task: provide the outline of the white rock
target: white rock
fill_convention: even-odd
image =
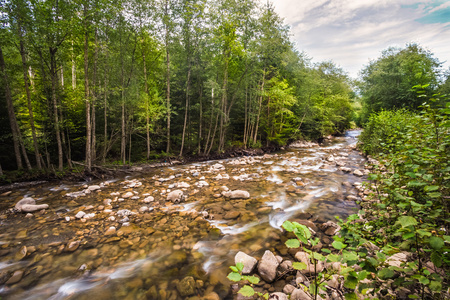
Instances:
[[[98,185],[92,185],[87,188],[91,191],[93,191],[98,190],[102,188]]]
[[[222,195],[229,198],[234,199],[246,199],[250,198],[250,195],[248,191],[239,190],[235,190],[233,191],[226,191],[222,192]]]
[[[154,197],[152,196],[148,196],[142,200],[142,202],[147,203],[153,202],[154,201]]]
[[[118,192],[113,192],[109,194],[114,197],[116,196],[119,196],[121,194]]]
[[[241,251],[237,253],[235,257],[235,264],[239,263],[243,263],[244,265],[244,267],[242,271],[242,274],[247,275],[245,274],[250,274],[253,270],[257,263],[257,259],[253,258],[255,257],[250,256],[245,253]]]
[[[353,173],[353,175],[358,176],[363,176],[364,174],[359,170],[354,170]]]
[[[213,168],[217,170],[224,169],[225,168],[224,165],[217,163],[213,165]]]
[[[171,192],[167,195],[167,201],[171,201],[175,203],[178,203],[183,201],[185,197],[183,193],[184,192],[180,190],[176,190]]]
[[[288,298],[286,294],[281,292],[274,292],[276,293],[271,293],[269,296],[268,300],[288,300]]]
[[[200,181],[196,183],[196,186],[200,188],[205,186],[209,186],[209,184],[205,181]]]
[[[79,219],[83,218],[86,214],[85,212],[81,211],[80,211],[74,216]]]
[[[266,250],[258,265],[258,272],[262,279],[267,282],[270,283],[276,278],[277,268],[279,264],[278,260],[272,252],[268,250]]]
[[[126,199],[134,196],[134,193],[130,192],[127,192],[123,194],[122,197],[122,198]]]
[[[70,220],[71,220],[69,216],[66,216],[65,219],[68,223]]]
[[[177,184],[177,187],[180,188],[188,188],[191,186],[187,183],[185,182],[181,182]]]
[[[19,201],[15,206],[16,209],[22,212],[28,212],[28,213],[37,211],[48,208],[48,206],[47,204],[43,204],[37,205],[35,199],[34,199],[30,197],[26,197]]]
[[[142,207],[138,210],[142,213],[146,212],[150,209],[146,206],[144,206]]]
[[[139,196],[133,196],[129,199],[134,200],[138,200],[139,198]]]

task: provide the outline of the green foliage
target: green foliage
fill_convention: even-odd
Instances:
[[[251,285],[245,285],[237,292],[243,295],[245,297],[251,297],[255,295],[255,294],[259,296],[260,298],[264,299],[268,299],[269,294],[263,294],[254,290],[252,286],[252,285],[260,283],[259,282],[259,278],[255,276],[243,275],[242,276],[242,271],[244,267],[244,263],[237,263],[236,266],[230,266],[231,271],[233,271],[228,274],[227,278],[232,281],[235,282],[243,281],[244,282],[249,282]]]
[[[373,61],[362,70],[362,78],[361,91],[364,103],[363,111],[363,122],[366,122],[371,113],[386,110],[406,108],[411,109],[418,109],[423,102],[420,96],[410,87],[418,85],[426,86],[424,92],[429,96],[431,96],[438,83],[438,68],[440,64],[431,53],[417,44],[408,44],[404,49],[390,48],[384,51],[379,59]]]

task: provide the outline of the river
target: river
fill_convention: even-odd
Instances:
[[[339,217],[344,218],[358,210],[358,192],[355,186],[364,179],[353,174],[354,170],[363,170],[365,160],[354,148],[359,131],[350,131],[343,137],[338,137],[319,145],[300,148],[290,148],[277,153],[254,157],[246,157],[159,168],[147,174],[100,182],[47,184],[14,190],[1,196],[0,232],[0,298],[8,299],[183,299],[179,290],[180,280],[191,275],[195,281],[195,296],[213,295],[222,299],[231,297],[230,282],[226,277],[238,251],[243,251],[257,258],[261,257],[266,249],[287,257],[289,252],[284,245],[285,238],[280,227],[285,220],[308,220],[318,225]],[[49,209],[29,215],[11,212],[7,210],[24,197],[32,197],[39,203],[49,204]],[[247,199],[231,199],[223,196],[222,191],[227,190],[245,190],[251,196]],[[182,203],[167,202],[167,193],[180,189],[186,197]],[[318,233],[325,244],[331,237]]]

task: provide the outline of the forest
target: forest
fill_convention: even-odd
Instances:
[[[72,167],[72,161],[83,161],[88,171],[93,164],[128,164],[163,158],[190,155],[206,156],[236,147],[247,148],[276,147],[297,139],[315,139],[350,128],[356,98],[351,81],[343,70],[331,62],[314,63],[291,42],[289,29],[275,12],[272,3],[262,4],[255,0],[235,1],[177,0],[149,1],[3,1],[1,16],[1,77],[0,105],[5,108],[1,110],[0,161],[3,170],[26,169],[59,171]]]

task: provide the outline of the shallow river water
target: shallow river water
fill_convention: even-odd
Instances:
[[[195,281],[195,296],[215,295],[223,299],[232,297],[230,290],[231,283],[226,277],[238,250],[260,259],[266,249],[282,256],[290,255],[284,244],[285,238],[280,227],[285,220],[308,220],[318,224],[354,213],[358,208],[354,200],[358,197],[355,187],[362,178],[352,174],[355,169],[363,170],[365,159],[353,148],[359,131],[348,131],[345,137],[339,137],[320,145],[304,148],[290,148],[278,153],[255,157],[247,157],[160,168],[147,174],[107,181],[75,184],[45,184],[38,187],[18,189],[0,197],[0,299],[179,299],[188,298],[180,294],[180,281],[191,275]],[[7,211],[24,197],[33,197],[38,204],[45,203],[50,206],[47,210],[29,215]],[[249,191],[249,199],[229,199],[220,194],[227,189]],[[182,190],[185,198],[180,204],[167,201],[167,194],[174,190]],[[325,243],[330,237],[318,234]]]

